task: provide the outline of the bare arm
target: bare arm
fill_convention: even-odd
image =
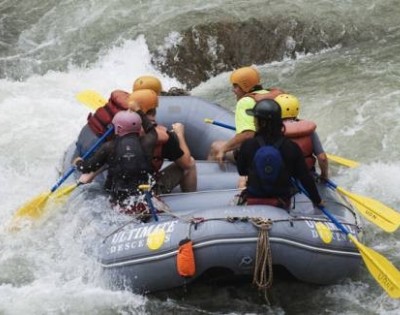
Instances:
[[[183,124],[179,123],[175,123],[171,126],[178,139],[180,148],[184,153],[180,158],[175,161],[181,168],[185,170],[191,168],[193,165],[193,160],[191,157],[191,153],[185,139],[184,132],[184,128]]]
[[[226,142],[223,142],[222,145],[214,147],[212,153],[210,153],[214,156],[210,159],[218,160],[216,161],[222,162],[224,158],[225,153],[232,151],[240,147],[243,142],[248,139],[254,137],[254,131],[246,130],[239,134],[235,134],[233,138],[232,138]]]
[[[253,137],[254,135],[254,131],[246,130],[248,131],[243,131],[243,132],[239,134],[235,134],[234,137],[229,140],[223,145],[221,150],[224,153],[228,152],[240,147],[241,144],[246,140]]]

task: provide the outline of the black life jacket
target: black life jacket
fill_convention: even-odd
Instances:
[[[251,167],[249,171],[247,190],[252,196],[259,197],[269,197],[284,196],[288,194],[290,185],[289,186],[290,180],[289,175],[279,149],[282,144],[285,140],[284,136],[278,140],[273,144],[265,144],[265,140],[258,136],[256,138],[260,146],[253,159]]]
[[[139,136],[135,134],[129,134],[115,139],[112,163],[110,166],[110,171],[112,174],[112,191],[116,193],[124,191],[130,194],[132,194],[137,191],[138,185],[148,183],[148,177],[152,172],[151,165],[147,156],[140,142]]]

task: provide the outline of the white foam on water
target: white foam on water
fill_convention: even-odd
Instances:
[[[141,37],[114,48],[105,56],[89,68],[82,69],[71,67],[67,73],[50,72],[42,76],[34,76],[23,82],[1,80],[0,89],[0,135],[0,174],[0,220],[1,224],[0,235],[1,254],[0,259],[0,312],[7,314],[42,314],[51,312],[73,314],[80,314],[99,311],[122,312],[139,311],[145,302],[145,298],[125,291],[112,291],[99,285],[101,279],[98,268],[94,261],[83,253],[84,244],[73,238],[80,224],[74,216],[77,209],[61,209],[54,207],[47,210],[43,221],[39,220],[37,225],[31,229],[26,228],[18,233],[12,233],[5,229],[13,213],[27,201],[41,193],[49,190],[58,178],[57,167],[65,149],[76,139],[78,133],[86,121],[89,109],[75,100],[75,94],[86,89],[96,90],[106,98],[113,89],[121,89],[130,91],[134,80],[138,75],[151,74],[160,77],[165,87],[179,86],[177,81],[160,74],[152,67],[145,39]]]
[[[38,194],[49,189],[58,178],[57,167],[65,149],[76,137],[81,128],[85,124],[89,109],[75,100],[75,95],[82,90],[89,89],[97,91],[106,98],[115,88],[130,91],[134,79],[139,75],[152,74],[161,78],[165,89],[180,85],[176,80],[161,74],[151,65],[149,52],[144,37],[140,37],[135,40],[129,40],[111,50],[94,64],[84,68],[71,67],[67,72],[49,72],[42,76],[33,76],[22,82],[0,80],[0,203],[0,221],[2,228],[18,207]],[[79,218],[75,218],[78,203],[74,203],[71,207],[50,209],[45,220],[34,229],[24,230],[15,235],[0,228],[0,311],[6,314],[83,313],[108,311],[118,313],[128,313],[132,310],[141,312],[146,299],[125,291],[112,291],[102,286],[99,270],[92,259],[83,254],[81,241],[79,237]],[[400,169],[397,150],[393,145],[398,127],[393,123],[392,133],[386,133],[380,122],[398,113],[399,109],[393,105],[398,98],[397,93],[387,94],[388,112],[381,115],[374,108],[373,102],[364,101],[353,105],[340,89],[335,103],[328,96],[317,94],[318,88],[304,86],[302,90],[296,85],[307,104],[304,117],[318,118],[315,113],[321,108],[327,112],[321,121],[327,126],[322,135],[326,134],[325,143],[329,152],[335,153],[339,152],[362,162],[362,166],[354,170],[341,170],[336,179],[341,186],[357,193],[375,198],[396,209],[400,209],[398,193]],[[376,313],[394,314],[400,305],[398,301],[391,301],[365,270],[357,281],[350,281],[328,289],[335,302],[347,299],[351,307],[366,305]],[[322,66],[326,59],[308,56],[298,61],[284,61],[262,69],[262,75],[272,81],[285,82],[303,64],[307,68],[322,59]],[[199,86],[194,92],[232,106],[234,100],[228,83],[229,73],[224,73]],[[400,246],[396,233],[388,235],[381,232],[375,227],[368,225],[372,230],[372,236],[380,239],[372,244],[400,268],[400,260],[396,252]],[[363,131],[366,123],[371,128],[376,127],[382,139],[383,154],[376,147],[368,148],[368,129]],[[335,120],[333,114],[342,112],[341,104],[349,106],[350,110]],[[356,147],[345,141],[353,138],[367,139]]]

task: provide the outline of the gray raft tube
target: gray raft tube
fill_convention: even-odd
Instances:
[[[234,126],[234,113],[230,110],[219,105],[202,99],[197,97],[189,96],[161,96],[157,112],[157,119],[158,123],[163,125],[170,129],[173,123],[179,122],[185,125],[185,138],[193,157],[197,160],[206,160],[211,146],[211,143],[216,140],[228,140],[234,135],[234,131],[232,130],[206,123],[203,121],[207,118],[222,122],[228,125]]]

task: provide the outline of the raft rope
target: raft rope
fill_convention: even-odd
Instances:
[[[147,209],[147,213],[144,213],[144,212],[136,214],[131,220],[129,220],[120,226],[104,237],[102,243],[105,243],[107,239],[123,229],[123,228],[132,223],[138,223],[143,222],[144,219],[147,219],[151,217],[151,215],[149,209]]]
[[[272,257],[268,231],[271,229],[273,222],[268,219],[259,218],[255,218],[251,220],[252,224],[259,229],[256,252],[256,256],[255,265],[252,283],[257,286],[258,290],[263,291],[265,299],[270,306],[270,303],[267,295],[268,289],[272,286],[273,280]]]

